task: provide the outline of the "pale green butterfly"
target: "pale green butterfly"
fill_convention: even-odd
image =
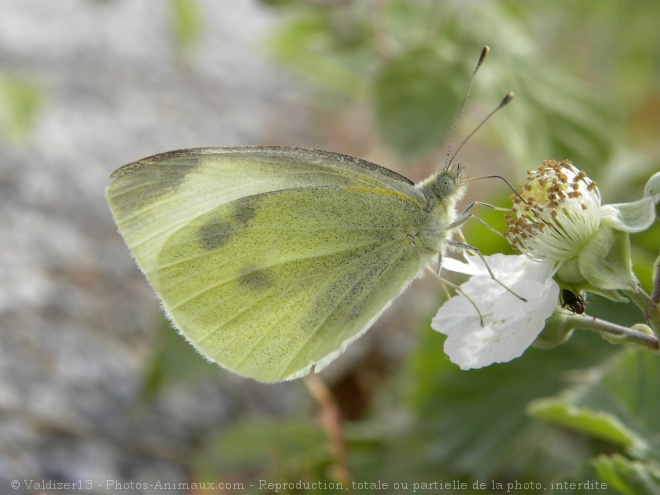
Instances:
[[[267,383],[293,379],[324,368],[370,327],[381,313],[436,258],[439,266],[448,245],[468,247],[451,239],[452,233],[471,216],[469,210],[457,215],[456,204],[466,189],[463,169],[449,160],[444,169],[416,185],[395,172],[363,160],[327,151],[280,147],[194,148],[156,155],[122,167],[110,176],[116,180],[107,188],[107,200],[120,231],[142,271],[161,298],[163,308],[175,326],[201,354],[236,373]]]

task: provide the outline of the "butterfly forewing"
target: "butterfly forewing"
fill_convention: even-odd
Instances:
[[[209,211],[219,205],[246,196],[289,188],[351,185],[380,186],[395,190],[402,185],[412,185],[407,179],[389,170],[368,162],[340,154],[296,148],[262,147],[242,148],[205,148],[176,151],[153,156],[122,167],[111,175],[116,179],[109,187],[107,193],[108,202],[121,232],[143,271],[147,274],[155,268],[157,252],[169,234],[195,217]]]

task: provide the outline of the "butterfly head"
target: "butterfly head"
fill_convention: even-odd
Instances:
[[[458,192],[464,189],[465,177],[464,171],[460,164],[452,164],[447,167],[435,177],[434,192],[440,199],[452,196]]]
[[[461,199],[464,194],[466,186],[465,173],[460,164],[450,164],[441,171],[427,179],[424,184],[425,188],[434,196],[437,201],[444,202],[450,201],[455,202]]]
[[[423,193],[429,202],[428,205],[429,210],[434,212],[433,217],[437,215],[443,225],[450,224],[454,219],[456,215],[455,211],[456,205],[462,198],[466,190],[466,178],[464,170],[459,164],[451,164],[446,166],[440,171],[421,182],[417,186]]]

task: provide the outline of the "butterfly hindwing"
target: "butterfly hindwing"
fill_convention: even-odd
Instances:
[[[417,206],[394,195],[347,188],[302,188],[251,196],[220,206],[180,229],[167,240],[159,257],[155,280],[166,309],[175,323],[195,346],[212,359],[239,373],[263,381],[278,381],[306,374],[314,363],[320,368],[366,329],[368,325],[408,284],[420,270],[419,255],[408,242],[394,211]],[[371,214],[354,215],[356,208],[368,198]],[[345,208],[335,210],[336,201],[341,201]]]
[[[331,153],[308,156],[309,150],[242,148],[235,151],[189,155],[166,154],[159,160],[137,162],[118,171],[116,181],[109,187],[108,196],[115,218],[137,261],[160,296],[167,312],[180,331],[205,355],[239,374],[270,382],[295,378],[306,374],[314,364],[320,370],[369,327],[373,321],[419,272],[425,261],[408,236],[423,224],[424,213],[417,190],[397,174],[365,162]]]

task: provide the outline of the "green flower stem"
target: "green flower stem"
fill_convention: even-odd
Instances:
[[[660,329],[660,304],[654,301],[652,297],[647,294],[639,285],[636,291],[625,291],[625,293],[643,312],[647,320],[651,325],[656,333],[657,334]]]
[[[654,335],[622,326],[594,317],[576,314],[566,316],[568,325],[572,328],[578,328],[590,330],[598,332],[607,340],[613,343],[624,344],[630,345],[635,347],[657,352],[659,348],[658,338]]]
[[[655,270],[654,283],[653,290],[651,298],[656,304],[660,304],[660,256],[656,260],[654,264]]]

